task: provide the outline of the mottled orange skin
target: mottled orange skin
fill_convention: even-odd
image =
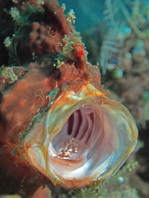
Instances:
[[[72,61],[67,60],[59,69],[54,68],[51,59],[47,62],[43,60],[42,64],[36,61],[28,64],[28,58],[27,51],[30,51],[30,44],[26,48],[26,44],[22,42],[22,47],[18,47],[19,53],[23,55],[23,59],[22,62],[27,64],[27,66],[12,67],[14,72],[18,77],[18,80],[10,85],[7,81],[0,80],[0,89],[1,93],[0,104],[0,194],[17,193],[21,190],[28,194],[32,194],[40,185],[50,184],[50,179],[44,176],[32,167],[29,164],[24,158],[23,143],[23,139],[26,133],[29,133],[31,129],[37,125],[38,120],[34,121],[35,116],[40,115],[41,119],[47,112],[50,107],[50,102],[54,100],[64,91],[71,89],[77,92],[85,82],[89,82],[99,89],[101,89],[100,80],[100,75],[98,69],[89,65],[86,60],[84,46],[80,44],[74,44],[74,60]],[[70,36],[73,28],[67,22],[56,0],[46,0],[42,6],[44,7],[46,16],[48,22],[52,16],[54,20],[54,28],[55,26],[59,36],[58,41],[62,39],[64,35]],[[58,89],[58,93],[54,99],[49,95],[54,89]],[[19,0],[16,6],[19,10],[23,9],[21,2]],[[32,0],[28,2],[36,5],[36,1]],[[51,42],[49,42],[49,50],[51,46]],[[0,0],[0,5],[3,2]]]
[[[56,86],[60,89],[64,89],[65,86],[69,85],[70,90],[72,85],[75,87],[74,81],[77,79],[83,80],[83,78],[90,81],[95,81],[95,85],[99,80],[99,74],[97,69],[88,65],[88,72],[83,74],[84,75],[80,74],[76,67],[74,65],[70,65],[64,64],[60,69],[61,79],[57,81],[53,75],[46,76],[46,72],[49,73],[43,69],[37,68],[31,68],[29,64],[28,68],[29,72],[25,74],[25,76],[12,85],[8,92],[4,92],[3,95],[1,107],[1,113],[6,122],[6,125],[3,130],[2,133],[3,138],[7,137],[6,138],[6,142],[13,145],[20,141],[19,137],[20,133],[25,131],[35,115],[43,110],[48,104],[50,99],[46,96],[52,91],[53,91]],[[91,69],[93,74],[89,75],[89,74]],[[45,69],[48,70],[48,68]],[[78,85],[77,88],[78,90]]]
[[[74,52],[76,56],[81,58],[84,57],[85,53],[85,51],[83,45],[81,44],[76,43],[74,46],[75,49]]]
[[[92,67],[87,64],[85,65],[86,69],[86,73],[75,67],[75,65],[71,65],[65,64],[61,66],[59,70],[60,74],[60,79],[58,80],[54,72],[49,73],[50,68],[39,68],[39,64],[34,64],[34,69],[31,64],[25,69],[29,71],[21,78],[10,87],[8,91],[4,91],[2,97],[2,102],[0,108],[2,118],[6,122],[1,122],[0,127],[0,141],[2,145],[2,154],[0,155],[1,161],[4,161],[0,165],[0,170],[4,171],[9,170],[7,173],[8,178],[11,177],[13,181],[17,180],[18,184],[23,177],[27,178],[37,174],[37,179],[43,181],[40,183],[49,183],[49,179],[42,179],[45,177],[40,175],[37,171],[30,167],[30,165],[21,158],[20,153],[23,152],[19,150],[21,149],[21,133],[27,130],[29,126],[30,126],[35,115],[43,112],[46,107],[48,107],[51,98],[46,96],[56,88],[60,89],[58,95],[63,91],[67,89],[73,89],[77,91],[84,81],[88,80],[96,86],[97,82],[99,83],[100,79],[98,70],[94,67]],[[26,185],[27,180],[24,180],[24,185],[29,190],[28,183]],[[16,152],[20,151],[18,156]],[[3,189],[7,188],[6,185]]]

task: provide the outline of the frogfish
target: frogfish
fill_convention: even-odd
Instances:
[[[110,92],[104,89],[101,83],[100,72],[97,66],[91,65],[87,59],[87,52],[83,43],[80,35],[75,29],[73,24],[75,17],[72,10],[64,15],[64,9],[60,6],[56,0],[50,0],[40,1],[31,0],[27,1],[13,1],[13,6],[6,1],[2,8],[12,11],[1,16],[8,15],[14,25],[11,30],[12,36],[5,38],[4,43],[5,47],[8,52],[8,64],[1,67],[0,76],[0,170],[0,184],[1,188],[0,192],[6,191],[11,193],[16,189],[18,190],[22,184],[24,191],[33,186],[32,190],[44,183],[51,183],[54,185],[69,189],[81,188],[95,185],[100,182],[113,176],[119,169],[133,151],[137,141],[138,131],[133,117],[127,108],[117,101],[110,98]],[[17,19],[13,16],[12,7],[19,14]],[[14,49],[13,53],[9,48]]]

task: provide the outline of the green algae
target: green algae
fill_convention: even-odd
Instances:
[[[4,67],[4,66],[0,68],[0,76],[5,79],[7,79],[9,85],[10,84],[11,84],[18,80],[18,78],[14,72],[13,69],[13,67]]]

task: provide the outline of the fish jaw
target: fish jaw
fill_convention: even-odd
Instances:
[[[96,181],[101,181],[110,177],[118,170],[133,150],[137,140],[138,132],[133,118],[127,109],[121,104],[108,98],[105,93],[99,90],[89,83],[85,83],[76,93],[72,90],[65,90],[51,106],[47,114],[43,118],[27,136],[24,141],[24,147],[26,160],[34,167],[51,180],[55,184],[67,188],[78,188],[90,185]]]

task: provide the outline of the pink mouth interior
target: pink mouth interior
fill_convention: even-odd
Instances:
[[[68,119],[61,130],[52,140],[49,145],[49,163],[51,168],[55,173],[61,177],[66,178],[86,178],[94,175],[99,174],[99,169],[101,174],[108,170],[116,161],[119,157],[119,155],[115,156],[115,152],[117,152],[119,148],[119,138],[117,135],[117,130],[115,127],[115,121],[104,107],[91,105],[88,105],[77,108]]]
[[[88,144],[87,143],[91,135],[91,133],[93,129],[94,118],[94,114],[90,109],[86,108],[82,111],[79,109],[74,112],[70,117],[62,130],[66,131],[68,135],[70,135],[72,137],[77,139],[78,140],[83,140],[84,138],[84,143]]]
[[[76,110],[69,118],[62,129],[53,139],[51,143],[51,147],[54,152],[53,157],[58,157],[56,158],[75,161],[80,161],[80,159],[85,159],[89,160],[92,156],[94,156],[94,160],[92,161],[97,161],[100,156],[100,159],[102,154],[102,159],[101,162],[103,161],[109,152],[111,150],[110,135],[109,131],[104,132],[105,119],[104,121],[103,115],[103,111],[94,107],[87,105],[88,106],[81,107]],[[106,123],[107,127],[106,125],[107,130],[111,130],[109,128],[109,123]],[[102,153],[104,152],[104,156]],[[84,163],[83,160],[82,163]]]
[[[97,179],[108,178],[110,174],[114,174],[127,157],[129,153],[128,149],[132,142],[129,136],[129,132],[131,129],[127,122],[125,113],[114,106],[106,104],[99,105],[92,103],[94,104],[81,106],[72,113],[68,118],[63,126],[50,142],[48,149],[48,163],[49,170],[59,178],[63,178],[63,180],[82,179],[94,178]],[[63,117],[62,121],[67,118]],[[58,128],[59,126],[54,127]]]

